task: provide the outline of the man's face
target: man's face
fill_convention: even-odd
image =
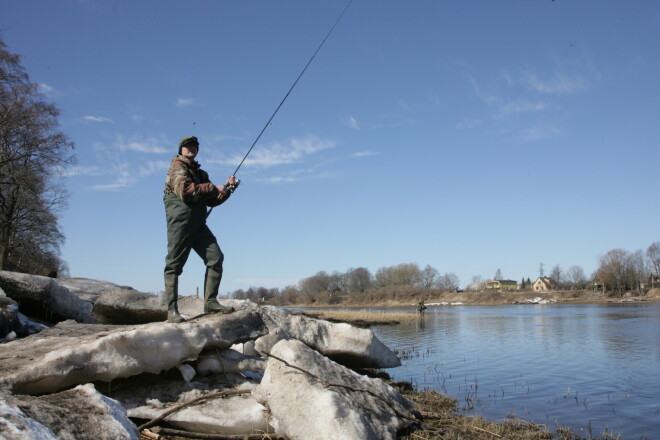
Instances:
[[[183,146],[181,150],[181,154],[185,157],[190,159],[194,159],[197,155],[199,146],[195,143],[190,143],[184,146]]]

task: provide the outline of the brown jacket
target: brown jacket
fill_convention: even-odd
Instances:
[[[215,185],[210,182],[208,175],[205,171],[201,169],[199,163],[177,154],[172,160],[166,178],[164,194],[174,194],[180,198],[183,202],[190,203],[203,203],[207,206],[211,207],[218,206],[229,198],[230,191],[219,191]]]

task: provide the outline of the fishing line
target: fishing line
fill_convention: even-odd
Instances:
[[[253,143],[237,167],[233,174],[235,176],[238,171],[262,135],[273,119],[301,78],[324,44],[340,21],[352,2],[352,0],[349,1],[342,12],[339,16],[336,21],[307,63],[300,73],[295,81],[270,117]]]

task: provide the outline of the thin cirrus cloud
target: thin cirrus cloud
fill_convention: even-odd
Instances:
[[[358,122],[353,116],[349,116],[345,121],[345,124],[351,128],[355,130],[360,130],[360,126]]]
[[[569,95],[581,92],[590,88],[591,86],[590,82],[586,77],[578,75],[572,75],[562,72],[555,72],[550,76],[546,78],[542,78],[537,74],[533,72],[527,72],[523,79],[526,86],[531,90],[541,94],[552,95],[558,94]]]
[[[85,115],[87,116],[83,116],[83,120],[92,122],[105,123],[114,123],[110,118],[99,116]]]
[[[116,142],[116,146],[119,151],[128,151],[151,154],[163,154],[172,150],[163,146],[164,141],[152,137],[141,140],[136,139],[126,140],[123,137],[119,136]]]
[[[176,104],[177,107],[188,107],[194,105],[197,101],[193,98],[178,98]]]
[[[378,153],[370,151],[364,151],[360,152],[356,152],[351,154],[352,157],[368,157],[377,155]]]
[[[297,138],[291,139],[287,144],[275,143],[265,147],[257,147],[252,151],[243,164],[245,166],[251,166],[263,168],[267,168],[279,165],[295,163],[303,160],[307,157],[315,154],[321,151],[334,147],[334,142],[326,139],[321,139],[315,136],[308,136],[304,138]],[[244,157],[234,155],[231,159],[222,162],[232,165],[238,165]]]
[[[149,161],[143,166],[139,167],[138,171],[139,177],[146,177],[151,175],[157,172],[166,171],[169,169],[170,163],[169,161]]]

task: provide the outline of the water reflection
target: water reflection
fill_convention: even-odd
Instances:
[[[606,429],[620,433],[627,439],[660,437],[660,304],[630,305],[582,305],[570,306],[526,305],[491,307],[472,307],[466,306],[431,308],[419,319],[396,326],[377,326],[372,330],[388,345],[404,353],[403,366],[389,371],[396,379],[411,380],[420,388],[429,387],[453,396],[466,413],[477,413],[493,419],[501,419],[511,414],[553,427],[558,424],[586,430],[589,425],[595,435]]]

